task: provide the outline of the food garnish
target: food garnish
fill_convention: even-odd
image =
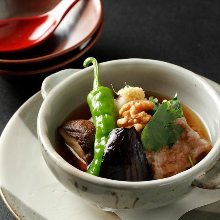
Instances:
[[[135,128],[138,132],[142,130],[151,118],[151,115],[146,112],[149,111],[153,109],[154,107],[154,103],[147,100],[133,100],[135,101],[130,101],[125,104],[120,108],[119,113],[120,118],[117,121],[117,126],[120,127],[128,128],[135,127]]]
[[[147,99],[150,101],[154,103],[154,108],[153,109],[149,111],[149,114],[153,115],[157,110],[158,109],[160,104],[157,98],[155,98],[152,96],[151,96]]]
[[[159,151],[162,147],[167,146],[171,147],[177,140],[180,136],[183,130],[184,129],[175,123],[176,119],[183,117],[183,113],[181,105],[177,97],[174,98],[174,99],[164,102],[160,105],[150,121],[148,123],[143,130],[141,135],[141,139],[145,150],[150,151]]]
[[[143,100],[145,97],[145,93],[143,89],[139,87],[133,87],[126,85],[124,88],[120,89],[117,93],[118,97],[116,101],[117,101],[117,104],[118,108],[121,108],[122,106],[130,101],[139,100]]]

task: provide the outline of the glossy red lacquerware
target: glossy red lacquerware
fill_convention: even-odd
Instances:
[[[50,36],[55,30],[59,24],[72,7],[80,0],[62,0],[55,8],[48,12],[42,15],[37,16],[25,17],[11,18],[0,21],[0,52],[13,52],[32,47],[38,44]]]
[[[37,65],[43,62],[47,63],[51,61],[67,54],[73,51],[85,43],[96,33],[100,26],[103,20],[103,4],[102,0],[80,0],[69,12],[62,21],[53,33],[44,41],[38,45],[27,50],[21,50],[17,52],[0,53],[0,69],[2,70],[8,67],[16,66],[18,71],[21,66],[32,66],[33,64]],[[28,0],[0,0],[0,15],[2,18],[15,17],[25,17],[36,16],[40,14],[43,14],[48,11],[55,7],[60,0],[40,0],[36,1]],[[3,2],[12,3],[7,5]]]
[[[30,65],[26,66],[27,65],[17,66],[13,67],[12,65],[8,65],[12,68],[8,69],[1,69],[1,66],[0,69],[0,75],[10,76],[24,76],[28,75],[45,74],[52,73],[56,71],[58,71],[64,68],[72,68],[69,65],[74,61],[76,60],[89,50],[91,49],[91,48],[96,42],[102,33],[103,25],[102,23],[99,28],[93,35],[90,39],[87,40],[84,44],[77,48],[69,52],[62,56],[48,61],[42,62],[35,64],[34,63]]]

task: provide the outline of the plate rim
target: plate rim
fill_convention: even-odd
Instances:
[[[7,134],[9,128],[8,128],[12,122],[15,117],[19,114],[19,112],[23,110],[29,103],[34,102],[34,99],[37,98],[39,97],[37,96],[41,96],[41,92],[39,91],[36,93],[23,103],[15,112],[12,116],[7,123],[0,136],[0,146],[1,148],[2,135],[4,139],[4,136],[6,132]],[[13,216],[16,220],[25,220],[25,218],[20,218],[17,214],[15,210],[16,210],[8,201],[5,196],[2,190],[2,188],[0,185],[0,196],[2,199],[2,200],[8,209],[8,210]]]

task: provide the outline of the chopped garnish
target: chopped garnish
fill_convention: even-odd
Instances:
[[[150,101],[154,103],[154,108],[153,109],[149,111],[149,114],[153,115],[157,110],[160,104],[159,103],[158,99],[153,97],[154,96],[151,96],[147,99]]]
[[[131,87],[127,85],[125,87],[119,90],[117,94],[119,95],[118,99],[117,100],[118,108],[119,108],[126,103],[130,101],[139,100],[143,100],[145,97],[145,93],[143,89],[139,87]]]
[[[192,168],[194,165],[194,164],[192,160],[192,158],[189,154],[188,157],[189,161],[191,165]]]

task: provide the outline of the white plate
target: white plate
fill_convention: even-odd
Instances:
[[[97,208],[92,206],[85,201],[71,193],[66,189],[56,180],[47,167],[41,155],[40,149],[40,145],[37,138],[36,125],[37,114],[42,102],[42,98],[40,93],[37,93],[25,103],[23,105],[14,115],[10,120],[3,132],[0,141],[0,186],[2,196],[10,210],[14,213],[18,219],[25,220],[23,219],[40,220],[46,219],[51,220],[66,220],[73,219],[88,220],[97,219],[114,220],[119,219],[116,215],[111,213],[102,211]],[[220,95],[220,87],[218,84],[208,80],[217,91]]]
[[[102,211],[99,209],[90,205],[78,197],[71,193],[66,189],[56,180],[47,167],[41,155],[40,149],[40,145],[37,138],[36,125],[37,114],[43,100],[40,93],[38,93],[31,98],[16,112],[7,125],[2,134],[0,142],[0,183],[2,196],[13,213],[20,219],[41,220],[45,219],[56,220],[64,220],[75,219],[86,220],[90,219],[103,220],[116,220],[120,219],[114,214]]]

